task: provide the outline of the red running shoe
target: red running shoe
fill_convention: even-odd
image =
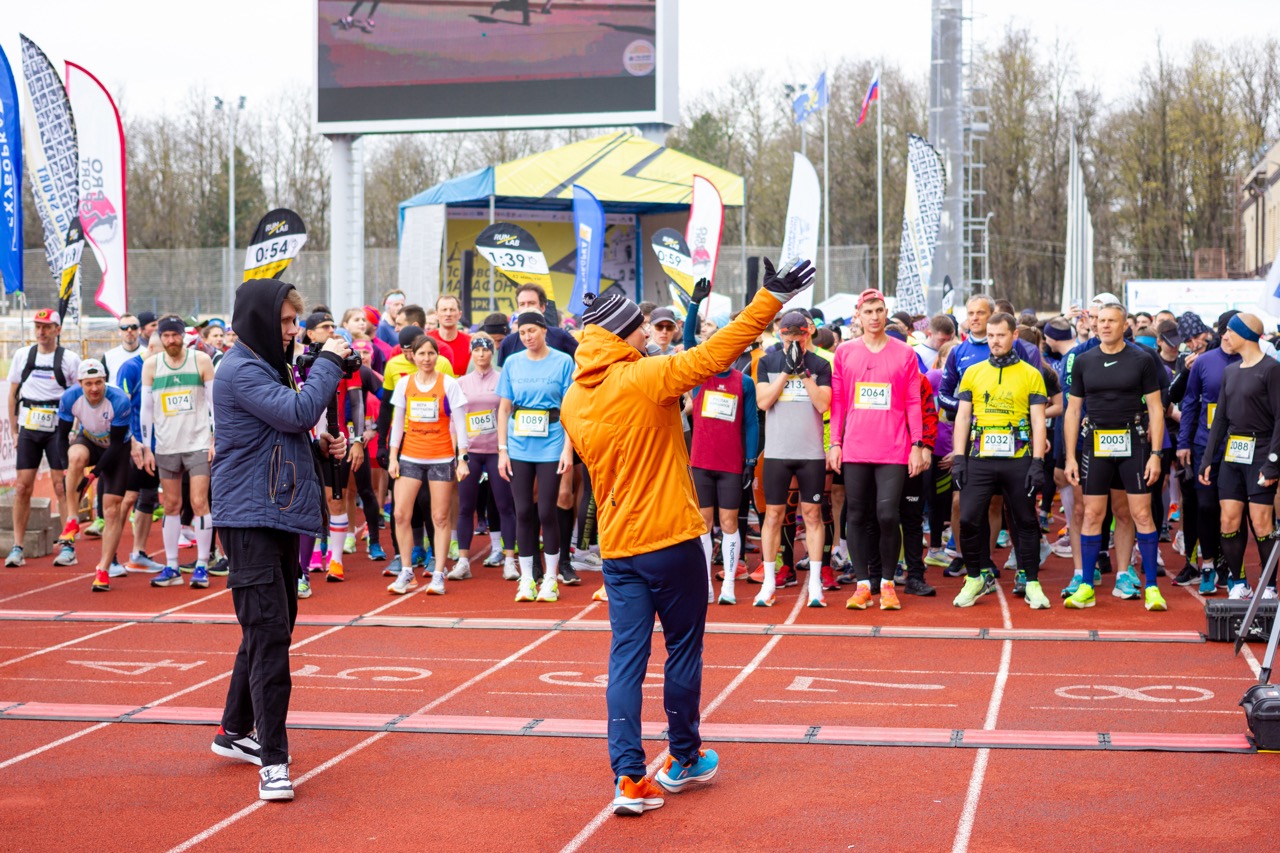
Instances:
[[[841,588],[839,583],[835,575],[834,569],[830,566],[821,566],[821,586],[824,591],[835,591]]]

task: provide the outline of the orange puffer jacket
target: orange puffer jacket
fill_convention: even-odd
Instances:
[[[774,318],[781,305],[777,297],[762,288],[739,317],[694,349],[673,355],[644,357],[620,338],[596,325],[586,326],[576,355],[577,371],[561,405],[561,422],[576,450],[588,467],[595,497],[602,558],[615,559],[651,552],[701,536],[706,530],[694,491],[680,417],[681,396],[732,365]]]

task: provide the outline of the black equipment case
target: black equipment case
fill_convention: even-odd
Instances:
[[[1243,621],[1251,601],[1222,599],[1206,601],[1205,610],[1207,627],[1206,636],[1209,641],[1234,642],[1240,634]],[[1261,601],[1252,625],[1245,636],[1246,641],[1266,642],[1270,634],[1277,612],[1277,601]]]
[[[1244,708],[1246,719],[1256,747],[1261,750],[1280,750],[1280,686],[1269,684],[1257,684],[1248,689],[1239,704]]]

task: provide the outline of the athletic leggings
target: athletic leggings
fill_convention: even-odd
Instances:
[[[899,506],[907,474],[907,464],[845,463],[843,467],[848,518],[848,539],[855,576],[859,582],[870,580],[868,556],[872,529],[878,527],[880,535],[879,547],[882,580],[892,582],[902,544],[902,535],[899,524]]]
[[[1180,482],[1181,498],[1181,521],[1184,538],[1184,552],[1187,564],[1199,568],[1193,561],[1196,549],[1200,543],[1199,494],[1193,480],[1182,477]]]
[[[926,486],[926,494],[929,498],[928,510],[930,525],[930,546],[933,550],[942,548],[944,527],[949,523],[952,505],[952,486],[950,470],[942,470],[939,466],[939,456],[933,456],[930,481]]]
[[[510,484],[498,474],[498,454],[470,453],[469,458],[469,474],[459,485],[459,514],[457,539],[460,550],[469,552],[474,534],[476,512],[481,493],[481,475],[488,474],[489,491],[498,505],[504,542],[507,549],[514,550],[516,525],[514,504]]]
[[[923,473],[915,477],[907,477],[904,481],[902,495],[899,505],[899,514],[903,545],[902,553],[907,575],[923,581],[925,570],[923,555],[923,526],[925,477]],[[884,578],[883,566],[880,561],[878,528],[873,526],[871,530],[872,543],[868,556],[869,576],[878,570]],[[895,570],[897,558],[895,554]]]
[[[547,554],[559,554],[561,549],[557,510],[560,476],[557,472],[558,462],[528,462],[512,459],[512,471],[511,488],[515,507],[518,550],[521,556],[536,557],[539,552],[538,534],[541,529],[543,551]],[[535,499],[535,479],[537,495]]]
[[[379,544],[379,529],[381,522],[381,508],[378,504],[373,488],[369,460],[367,460],[352,473],[366,523],[370,545]]]

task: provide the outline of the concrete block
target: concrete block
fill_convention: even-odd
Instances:
[[[47,529],[51,522],[51,514],[56,509],[52,506],[52,498],[35,497],[31,499],[31,510],[27,528],[31,530],[38,530]],[[13,505],[13,492],[0,497],[0,530],[12,531],[13,527],[12,509]]]
[[[52,544],[56,537],[47,530],[39,530],[29,529],[26,533],[23,544],[25,559],[30,559],[48,556],[52,551]],[[7,555],[14,544],[14,535],[12,530],[0,530],[0,553]]]

